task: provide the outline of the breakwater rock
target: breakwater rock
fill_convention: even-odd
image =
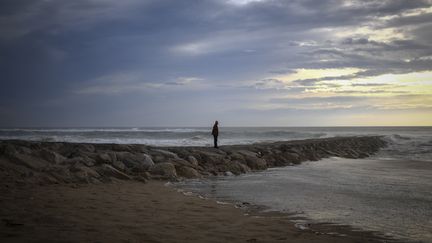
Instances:
[[[270,167],[285,166],[298,164],[304,161],[314,161],[329,157],[364,158],[376,152],[387,143],[377,136],[364,136],[362,137],[341,137],[243,145],[222,146],[218,149],[207,147],[156,147],[144,145],[128,144],[100,144],[49,142],[41,142],[14,140],[6,140],[0,141],[0,175],[3,182],[48,184],[57,183],[98,183],[116,180],[139,180],[144,182],[149,179],[163,179],[198,178],[214,175],[236,175],[253,171],[265,170]]]

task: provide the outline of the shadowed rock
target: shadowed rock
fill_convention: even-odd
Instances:
[[[147,171],[153,166],[154,166],[154,163],[152,159],[149,155],[141,153],[120,152],[116,152],[116,160],[122,162],[126,167],[138,172]]]
[[[177,174],[175,166],[171,163],[167,162],[162,162],[164,163],[159,163],[153,166],[150,171],[152,175],[160,176],[160,178],[170,179],[171,178],[176,178],[177,176]]]
[[[30,182],[42,184],[57,183],[96,183],[108,181],[112,178],[126,180],[133,179],[144,181],[150,178],[163,179],[196,178],[212,175],[237,175],[254,171],[264,170],[271,167],[295,165],[308,160],[317,160],[329,157],[363,158],[375,153],[387,144],[379,136],[365,136],[363,137],[341,137],[243,145],[222,146],[218,149],[207,147],[155,147],[144,145],[103,144],[66,143],[56,142],[37,142],[14,140],[6,140],[0,141],[0,175],[2,180],[20,182]]]
[[[177,166],[179,167],[174,167],[176,168],[176,172],[178,176],[186,178],[198,178],[202,176],[193,168],[185,166]]]
[[[97,168],[98,172],[106,177],[113,177],[119,179],[123,179],[127,180],[132,179],[130,176],[116,169],[110,165],[106,164],[103,164]]]

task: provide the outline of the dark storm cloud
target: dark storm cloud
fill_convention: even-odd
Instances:
[[[431,0],[388,0],[384,1],[300,0],[287,1],[277,0],[250,1],[246,4],[238,3],[234,0],[127,0],[123,1],[79,0],[73,1],[55,0],[2,0],[0,4],[0,71],[1,75],[0,104],[3,124],[12,125],[24,120],[38,120],[41,124],[53,117],[52,113],[66,114],[61,107],[55,109],[46,105],[62,99],[61,104],[77,116],[85,114],[88,118],[82,118],[78,124],[94,124],[96,120],[92,114],[98,105],[106,103],[121,109],[124,115],[132,101],[152,103],[158,99],[158,107],[173,106],[176,101],[148,96],[132,98],[123,93],[165,89],[171,92],[181,89],[202,87],[201,92],[210,94],[210,89],[220,90],[219,96],[229,98],[222,86],[268,88],[265,82],[255,81],[268,78],[269,74],[288,74],[299,68],[334,68],[355,67],[366,70],[344,78],[365,77],[388,73],[401,73],[430,70],[432,61],[428,56],[432,55],[430,13],[403,15],[408,11],[414,12],[431,6]],[[364,33],[335,37],[334,32],[353,30],[360,26],[367,26],[373,31],[392,27],[410,37],[402,40],[396,38],[385,42],[371,38],[370,33]],[[299,80],[300,84],[307,86],[319,81],[332,81],[331,76],[319,79]],[[110,98],[101,96],[114,94],[125,96],[115,100],[118,104],[111,104]],[[170,94],[173,98],[189,100],[195,93],[191,92],[186,96]],[[271,86],[283,88],[284,84],[274,79]],[[90,103],[88,107],[81,105],[84,100]],[[135,122],[141,121],[142,117],[135,117]],[[116,123],[121,118],[110,118]],[[12,110],[15,118],[8,116]],[[150,114],[155,108],[148,107]],[[98,97],[88,97],[96,94],[102,95]]]

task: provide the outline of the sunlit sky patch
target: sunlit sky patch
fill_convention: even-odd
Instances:
[[[153,0],[145,1],[133,0],[117,1],[83,0],[72,1],[60,0],[6,0],[0,2],[0,83],[0,126],[207,126],[217,119],[225,126],[287,126],[432,125],[432,0],[294,0],[290,1],[276,0]]]
[[[256,2],[265,1],[267,0],[228,0],[228,4],[229,3],[237,5],[244,5]]]
[[[344,68],[338,69],[332,68],[334,69],[328,68],[330,69],[299,69],[293,70],[293,73],[287,75],[279,76],[274,77],[274,78],[279,79],[283,81],[288,83],[291,81],[306,79],[317,79],[321,78],[332,77],[336,78],[338,77],[342,77],[346,75],[354,74],[360,71],[361,71],[361,69],[355,68]]]

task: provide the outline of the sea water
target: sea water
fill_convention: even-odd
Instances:
[[[221,201],[232,201],[247,202],[257,205],[266,206],[268,210],[284,212],[307,218],[306,223],[326,222],[345,225],[349,225],[361,230],[379,231],[389,237],[399,239],[416,242],[432,242],[432,163],[420,161],[331,158],[313,162],[306,162],[299,165],[280,168],[272,168],[262,172],[252,173],[236,176],[221,177],[204,180],[193,180],[179,183],[179,188]]]
[[[368,159],[355,159],[331,158],[313,162],[306,162],[300,165],[280,168],[274,168],[261,172],[229,177],[219,177],[211,179],[186,181],[177,186],[219,200],[234,201],[244,201],[258,205],[266,206],[270,210],[274,210],[298,214],[305,217],[312,222],[327,222],[339,224],[350,225],[362,230],[378,231],[395,238],[418,242],[432,242],[432,127],[226,127],[220,126],[220,145],[240,144],[344,136],[379,135],[388,142],[388,146]],[[0,139],[18,139],[42,141],[55,141],[101,143],[132,143],[159,146],[212,146],[211,127],[192,128],[8,128],[0,129]]]

